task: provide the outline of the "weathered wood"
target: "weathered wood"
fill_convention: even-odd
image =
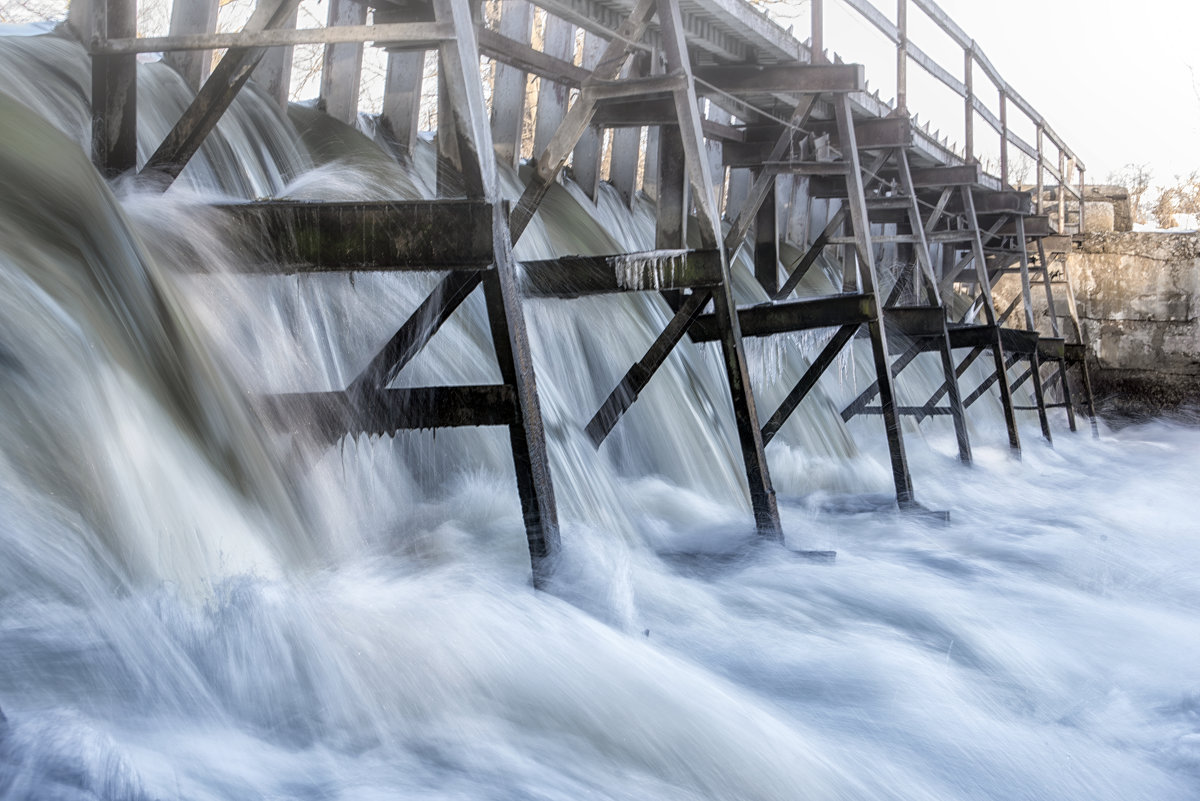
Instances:
[[[873,296],[854,293],[779,302],[738,308],[739,327],[742,337],[762,337],[791,332],[853,324],[860,325],[877,317],[877,306]],[[720,337],[719,322],[714,315],[700,315],[688,333],[695,342],[717,341]]]
[[[690,294],[643,357],[626,374],[606,399],[586,427],[586,432],[594,445],[598,448],[622,416],[632,405],[670,353],[687,332],[690,326],[711,298],[711,291],[703,290]]]
[[[603,141],[600,129],[590,125],[581,135],[572,153],[572,176],[588,197],[595,201],[599,183]],[[588,31],[584,36],[582,63],[584,69],[590,72],[595,69],[603,53],[606,43],[603,39]]]
[[[548,260],[528,261],[523,263],[522,289],[527,296],[568,298],[635,291],[663,291],[677,289],[719,286],[723,278],[720,255],[716,250],[697,251],[673,250],[603,256],[571,256]]]
[[[215,32],[217,22],[218,0],[192,0],[173,4],[169,28],[170,36],[177,36],[189,34],[210,34]],[[174,67],[193,91],[198,90],[209,71],[212,58],[212,50],[166,52],[163,61]]]
[[[788,277],[773,297],[776,301],[786,297],[793,292],[816,261],[835,233],[841,228],[847,212],[846,208],[842,206],[834,215],[806,252],[792,269]]]
[[[295,393],[264,397],[263,404],[266,415],[275,425],[290,430],[298,424],[322,441],[331,443],[342,437],[363,434],[386,436],[404,430],[452,427],[512,425],[516,417],[514,389],[505,385],[445,386],[346,392]]]
[[[256,47],[290,47],[303,44],[359,44],[370,42],[389,49],[431,49],[455,36],[453,28],[447,25],[427,22],[351,25],[296,29],[294,19],[278,28],[263,30],[157,37],[114,37],[96,42],[92,49],[95,54],[110,55]]]
[[[495,67],[491,126],[496,158],[499,162],[515,167],[519,163],[526,97],[526,75],[524,71],[499,62]],[[533,6],[526,0],[510,0],[501,5],[501,17],[497,36],[501,36],[514,45],[529,50],[533,19]],[[481,48],[486,38],[481,37]]]
[[[729,94],[738,95],[772,93],[827,94],[860,92],[866,89],[865,66],[858,64],[799,64],[747,65],[701,67],[696,69],[697,93],[702,96]]]
[[[794,412],[837,356],[860,328],[860,324],[849,324],[839,328],[812,362],[802,377],[788,394],[762,429],[764,445],[770,442]]]
[[[708,162],[704,157],[700,110],[695,92],[689,55],[677,0],[657,0],[660,34],[668,72],[681,72],[686,78],[687,87],[674,92],[679,116],[679,130],[686,157],[685,162],[692,190],[701,243],[706,247],[721,248],[724,280],[714,294],[714,308],[751,502],[759,535],[782,542],[782,532],[775,495],[771,482],[739,327],[737,308],[732,292],[732,282],[723,247],[721,223]]]
[[[683,147],[678,127],[668,127],[660,130],[659,147],[659,193],[656,208],[656,247],[663,248],[679,247],[687,241],[689,195]]]
[[[505,33],[502,16],[500,31],[492,31],[484,27],[477,30],[481,55],[491,58],[511,69],[536,76],[552,83],[578,89],[590,75],[590,70],[575,65],[570,59],[572,55],[558,40],[554,49],[548,48],[544,51],[538,51],[528,45],[530,27],[526,28],[520,27],[524,20],[519,17],[511,21],[513,33]],[[522,30],[526,31],[522,40],[518,41],[514,38],[522,35]],[[522,9],[519,5],[514,13],[519,15]],[[508,6],[505,2],[504,7],[506,14]],[[532,13],[528,21],[532,25]]]
[[[171,131],[148,160],[141,171],[141,175],[153,175],[163,191],[174,181],[228,108],[266,52],[265,47],[230,48]],[[244,28],[248,33],[281,26],[287,22],[300,0],[261,0]]]
[[[434,289],[350,385],[350,392],[360,392],[370,389],[384,389],[394,380],[405,365],[421,351],[460,305],[482,281],[481,271],[451,271]]]
[[[510,225],[514,243],[518,241],[583,132],[590,123],[595,104],[583,95],[571,106],[557,132],[538,157],[533,174],[514,210]],[[628,19],[620,26],[606,48],[594,73],[597,78],[611,78],[618,75],[626,58],[644,33],[655,6],[655,0],[638,0]]]
[[[411,155],[415,150],[419,129],[419,120],[422,98],[425,51],[396,51],[388,54],[381,122],[401,153]]]
[[[467,0],[433,0],[435,21],[452,24],[458,38],[442,43],[439,52],[439,72],[440,90],[444,87],[445,103],[439,102],[439,155],[453,140],[466,195],[470,198],[494,202],[498,199],[497,178],[494,153],[491,142],[479,68],[478,46]],[[453,119],[453,137],[441,126]],[[441,109],[448,107],[449,114],[441,116]]]
[[[424,201],[315,203],[300,201],[266,201],[217,207],[234,218],[240,228],[253,232],[255,241],[262,244],[261,262],[242,261],[234,266],[247,272],[304,272],[454,269],[485,269],[493,260],[492,210],[489,204],[472,201]],[[446,237],[446,231],[455,231],[455,237]]]
[[[974,187],[982,184],[982,167],[977,164],[971,164],[917,169],[911,169],[912,181],[915,188],[939,188],[965,185]]]
[[[870,232],[858,151],[860,146],[848,96],[841,94],[834,103],[838,138],[843,147],[843,156],[851,165],[847,178],[849,217],[858,240],[854,247],[861,267],[858,271],[864,292],[873,295],[878,291],[873,249],[870,243]],[[879,394],[897,500],[901,508],[912,507],[915,502],[899,418],[895,410],[896,405],[888,351],[887,336],[877,308],[876,313],[867,324],[872,346],[872,352],[879,389]],[[845,283],[850,284],[851,273],[847,268]]]
[[[103,175],[110,178],[137,168],[137,63],[135,55],[95,55],[92,64],[92,91],[93,161]],[[136,0],[95,0],[93,30],[103,31],[105,36],[111,38],[136,36]]]
[[[319,101],[330,116],[347,124],[353,124],[357,117],[362,68],[363,43],[327,44],[324,52],[320,96]],[[327,27],[365,25],[368,4],[363,0],[329,0]]]
[[[504,383],[514,387],[517,401],[517,421],[510,426],[510,440],[532,566],[534,587],[543,587],[555,555],[560,550],[558,521],[549,461],[533,363],[522,308],[508,229],[508,212],[506,205],[493,208],[495,269],[485,274],[484,285],[488,313],[497,360]]]
[[[286,111],[290,98],[291,82],[294,54],[294,47],[289,45],[270,48],[253,71],[252,80],[262,87],[266,94],[273,99],[280,109]],[[294,31],[298,20],[298,9],[295,9],[281,24],[279,32]]]
[[[776,188],[774,182],[760,206],[756,216],[754,260],[755,276],[768,295],[773,296],[779,291],[779,248]]]
[[[541,78],[539,87],[534,136],[534,152],[540,153],[548,145],[561,123],[566,112],[570,89],[562,83]],[[575,26],[554,16],[547,15],[544,32],[543,51],[548,56],[567,62],[572,62],[575,49]]]

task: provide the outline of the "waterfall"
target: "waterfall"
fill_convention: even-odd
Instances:
[[[79,46],[46,36],[0,39],[0,638],[0,799],[478,798],[483,799],[1064,799],[1194,799],[1200,789],[1200,548],[1192,499],[1200,458],[1200,431],[1157,423],[1040,443],[1027,413],[1024,459],[1010,458],[997,404],[989,396],[970,410],[976,465],[959,466],[948,420],[904,424],[918,498],[952,514],[948,525],[890,511],[890,471],[878,417],[842,422],[839,410],[872,380],[866,343],[856,343],[767,449],[789,547],[756,542],[718,346],[683,344],[598,451],[582,431],[593,411],[670,318],[654,293],[525,303],[565,548],[547,592],[534,592],[505,431],[453,429],[345,439],[329,448],[268,429],[256,411],[263,393],[344,388],[434,284],[431,273],[245,277],[233,269],[251,248],[212,203],[236,198],[417,198],[431,194],[435,153],[425,141],[411,164],[399,165],[362,134],[296,105],[284,116],[253,90],[245,94],[166,195],[102,182],[88,162],[87,60]],[[640,198],[631,212],[608,186],[594,204],[572,184],[558,185],[516,250],[518,259],[642,250],[653,246],[653,210]],[[397,380],[397,386],[498,381],[482,300],[477,292]],[[824,343],[819,332],[747,343],[759,406],[772,410]],[[164,64],[140,65],[142,159],[187,102],[186,88]],[[924,356],[898,380],[902,402],[924,400],[941,383],[938,365]],[[764,302],[745,252],[732,265],[740,303]],[[834,562],[804,559],[802,550],[837,550]],[[518,174],[501,176],[509,198],[521,191]],[[829,279],[814,270],[807,292]]]

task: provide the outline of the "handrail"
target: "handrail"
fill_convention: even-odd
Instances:
[[[840,0],[876,29],[897,48],[897,105],[903,109],[907,100],[907,63],[911,61],[964,100],[965,156],[970,161],[979,161],[974,149],[974,118],[976,114],[1000,135],[1000,179],[1005,186],[1009,183],[1008,147],[1013,147],[1036,161],[1037,211],[1043,211],[1043,193],[1046,175],[1052,177],[1060,186],[1057,194],[1060,232],[1065,231],[1065,193],[1070,192],[1080,203],[1079,228],[1083,227],[1083,195],[1085,183],[1085,165],[1047,121],[999,72],[976,41],[967,34],[934,0],[896,0],[895,22],[869,0]],[[964,52],[963,76],[961,80],[908,39],[908,2],[923,13]],[[996,88],[999,100],[999,114],[993,112],[974,91],[972,69],[977,64],[982,73]],[[1030,144],[1012,131],[1008,123],[1008,113],[1010,106],[1032,123],[1036,132],[1036,144]],[[812,40],[817,45],[823,42],[823,0],[811,0]],[[1056,159],[1046,152],[1046,141],[1057,151]],[[1078,170],[1078,188],[1070,186],[1072,174]]]

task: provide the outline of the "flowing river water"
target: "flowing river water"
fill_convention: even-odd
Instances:
[[[245,277],[231,272],[253,250],[210,205],[219,199],[429,197],[433,148],[401,167],[365,136],[296,105],[286,117],[249,89],[166,196],[102,182],[88,163],[87,58],[78,46],[53,37],[0,38],[0,799],[61,799],[996,799],[1183,801],[1200,797],[1200,429],[1159,422],[1072,436],[1058,417],[1053,449],[1038,438],[1035,418],[1023,415],[1024,459],[1011,459],[994,397],[970,410],[976,465],[961,467],[947,420],[905,427],[915,484],[924,505],[952,512],[948,525],[889,511],[890,476],[878,418],[842,423],[837,410],[871,379],[870,359],[857,342],[767,449],[789,547],[757,545],[716,346],[683,345],[598,452],[581,431],[596,406],[667,321],[667,309],[653,294],[526,303],[565,546],[546,592],[534,592],[504,431],[459,429],[344,440],[331,448],[263,427],[253,400],[262,393],[343,388],[423,297],[436,275]],[[640,200],[631,214],[607,187],[594,208],[572,187],[558,188],[516,250],[518,258],[645,249],[653,243],[652,211]],[[399,377],[399,386],[499,380],[478,295]],[[773,409],[823,342],[817,335],[748,344],[760,406]],[[188,102],[183,84],[164,64],[141,65],[142,158]],[[899,381],[905,397],[927,396],[938,384],[936,365],[919,360]],[[742,302],[763,301],[742,260],[735,275]],[[804,559],[803,550],[837,550],[834,561]]]

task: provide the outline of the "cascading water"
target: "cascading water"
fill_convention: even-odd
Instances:
[[[721,367],[711,348],[689,346],[674,355],[598,453],[581,432],[588,415],[666,322],[666,308],[649,296],[527,303],[565,547],[549,593],[533,592],[505,434],[484,428],[347,440],[330,450],[262,431],[247,396],[345,386],[432,284],[432,276],[234,277],[227,268],[245,252],[207,203],[219,196],[391,197],[427,194],[433,165],[427,148],[406,171],[347,128],[330,138],[310,111],[294,107],[290,124],[251,93],[165,197],[122,186],[117,201],[86,162],[86,63],[78,46],[44,37],[0,41],[0,63],[40,63],[36,83],[1,71],[0,146],[0,797],[7,799],[481,798],[496,799],[1194,799],[1200,791],[1200,555],[1192,496],[1200,458],[1199,432],[1158,423],[1041,445],[1027,419],[1024,461],[1009,459],[997,412],[972,407],[976,466],[958,467],[948,426],[906,429],[917,490],[924,504],[953,512],[941,528],[842,499],[890,489],[878,419],[842,424],[836,411],[869,379],[870,363],[858,352],[827,378],[768,450],[790,546],[839,550],[834,565],[804,561],[785,548],[754,546]],[[518,247],[519,257],[645,249],[653,242],[648,212],[628,213],[610,193],[593,208],[560,187]],[[496,381],[481,303],[474,296],[398,383]],[[821,340],[799,336],[749,346],[760,405],[773,408]],[[143,64],[143,151],[183,104],[182,86],[163,65]],[[899,383],[914,399],[937,386],[936,370],[920,361]],[[741,262],[737,290],[746,303],[763,300]]]

